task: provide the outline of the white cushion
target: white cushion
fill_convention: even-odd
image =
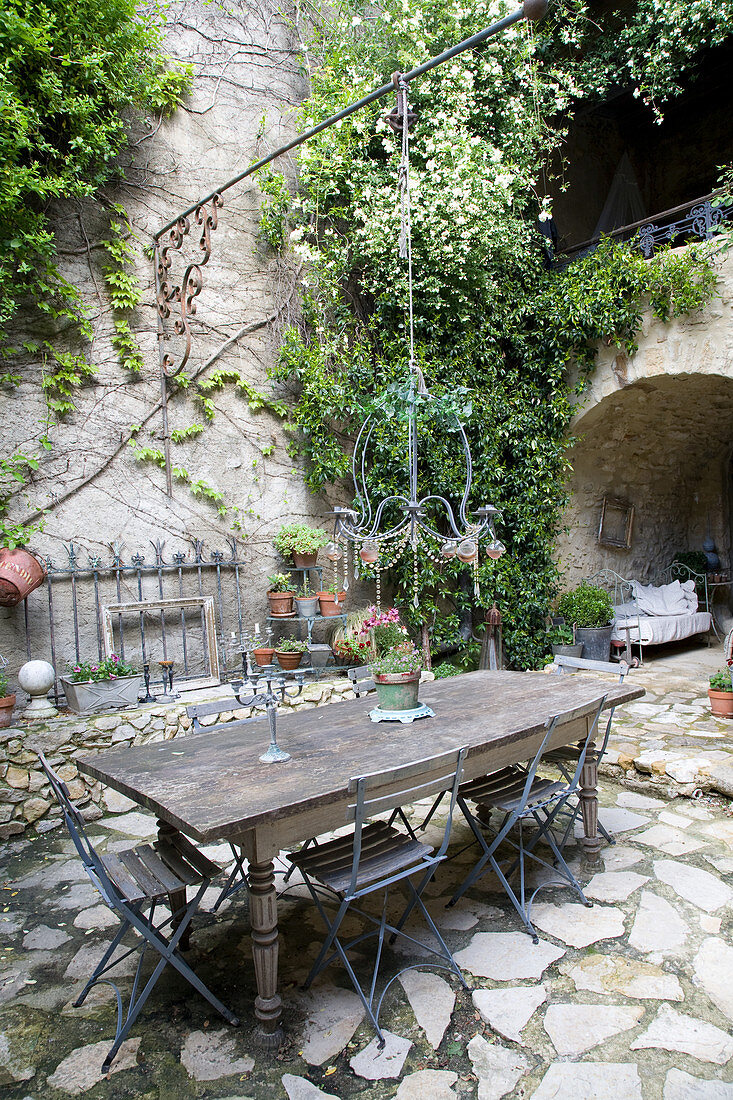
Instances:
[[[640,613],[651,616],[659,616],[685,614],[689,613],[689,604],[680,582],[676,580],[670,584],[659,586],[645,586],[636,581],[632,582]]]
[[[639,613],[638,607],[636,601],[632,601],[614,606],[614,618],[617,620],[621,620],[629,618],[637,618]]]
[[[691,579],[682,583],[681,586],[683,594],[688,606],[688,610],[693,613],[697,612],[699,604],[696,588],[695,581]]]

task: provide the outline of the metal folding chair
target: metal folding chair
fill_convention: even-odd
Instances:
[[[525,880],[525,862],[527,858],[558,873],[577,893],[584,905],[591,906],[564,859],[551,830],[558,814],[578,789],[580,776],[589,744],[593,738],[599,715],[605,702],[605,695],[600,701],[555,715],[545,723],[545,734],[533,760],[526,770],[510,767],[462,785],[458,793],[458,803],[482,850],[479,860],[448,903],[449,908],[490,869],[494,871],[534,942],[538,943],[539,939],[530,919],[531,906],[538,890],[549,883],[545,881],[536,887],[527,902]],[[537,771],[557,727],[569,722],[585,719],[586,733],[571,780],[555,781],[537,776]],[[486,810],[498,809],[504,815],[496,835],[489,843],[481,831],[486,827]],[[506,871],[495,853],[504,842],[517,853]],[[555,863],[551,864],[534,851],[540,840],[546,840],[553,853]],[[530,818],[536,829],[525,843],[524,824]],[[509,879],[519,869],[519,897],[510,885]],[[511,839],[515,824],[518,828],[517,839]],[[476,813],[469,810],[468,801],[476,805]]]
[[[87,835],[83,817],[72,801],[66,786],[39,751],[41,765],[61,806],[66,824],[86,872],[107,906],[121,919],[120,927],[81,993],[74,1002],[74,1007],[81,1006],[94,985],[100,983],[111,985],[117,1000],[117,1022],[115,1039],[103,1062],[102,1073],[106,1073],[167,964],[176,969],[231,1025],[238,1026],[239,1021],[206,986],[181,956],[178,949],[210,881],[222,872],[181,834],[174,834],[173,839],[138,846],[118,854],[98,854]],[[117,985],[105,975],[138,949],[140,953],[126,1012],[123,1008],[123,997]],[[144,986],[140,990],[143,962],[149,946],[161,956]],[[131,927],[140,935],[140,941],[116,958],[111,958]],[[156,908],[161,903],[169,905],[170,915],[159,923],[155,923]],[[186,889],[189,885],[197,888],[193,899],[186,901]],[[184,898],[184,904],[176,909],[176,896]]]
[[[587,659],[559,655],[554,658],[557,674],[563,674],[580,670],[617,674],[619,683],[623,682],[631,667],[638,667],[638,662],[635,658],[631,665],[625,659],[618,662],[603,662]],[[545,763],[552,764],[560,770],[566,780],[570,781],[572,772],[576,765],[581,748],[576,745],[563,747],[549,752],[544,759]],[[563,812],[563,816],[567,818],[562,837],[558,843],[559,848],[563,851],[573,832],[576,821],[581,811],[580,799],[575,795],[566,806],[567,813]],[[600,764],[608,746],[615,708],[614,706],[608,713],[603,740],[599,749],[596,749],[597,766]],[[597,826],[599,831],[609,845],[614,845],[617,841],[598,819]]]
[[[301,872],[329,934],[304,984],[307,989],[316,976],[338,957],[343,963],[376,1031],[381,1048],[385,1041],[378,1020],[385,993],[400,974],[417,967],[428,966],[452,972],[466,989],[465,980],[422,901],[422,893],[440,863],[445,859],[466,748],[440,754],[419,762],[351,779],[348,790],[356,799],[348,806],[346,820],[354,823],[354,831],[347,836],[313,846],[288,857]],[[450,811],[439,850],[399,831],[386,821],[367,822],[368,818],[390,809],[396,801],[414,800],[448,788],[451,793]],[[386,933],[392,942],[397,935],[439,957],[440,962],[424,961],[406,967],[391,978],[377,998],[377,981]],[[363,991],[347,952],[373,937],[377,940],[376,958],[368,991]],[[418,908],[439,945],[437,951],[403,931],[403,925],[414,908]],[[339,931],[348,911],[356,912],[374,926],[346,943],[339,938]],[[389,888],[398,883],[407,895],[407,904],[395,926],[387,921]],[[354,904],[374,892],[384,892],[380,919]],[[338,911],[330,919],[320,895],[324,888],[338,899]],[[372,793],[387,788],[391,791],[386,796]],[[417,885],[410,879],[419,874]]]

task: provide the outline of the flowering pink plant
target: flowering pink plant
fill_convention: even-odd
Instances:
[[[96,663],[86,662],[81,662],[73,665],[69,664],[69,678],[71,682],[78,683],[82,682],[111,680],[136,674],[138,670],[122,661],[115,653],[101,660]]]
[[[372,647],[370,666],[373,674],[402,673],[419,672],[422,667],[422,659],[411,640],[405,627],[400,621],[398,608],[390,608],[385,611],[380,611],[375,607],[369,607],[362,628],[362,633],[371,637]]]

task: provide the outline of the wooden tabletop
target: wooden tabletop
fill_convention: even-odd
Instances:
[[[294,713],[281,709],[278,719],[278,743],[292,755],[287,763],[263,764],[257,759],[268,745],[267,723],[237,724],[184,736],[167,742],[109,750],[78,760],[79,769],[134,800],[201,842],[231,837],[262,824],[298,815],[342,800],[351,777],[419,760],[453,747],[469,746],[469,755],[518,741],[539,730],[553,714],[586,704],[608,693],[607,708],[643,696],[644,688],[579,674],[566,675],[480,671],[421,685],[421,700],[433,707],[436,717],[407,724],[370,722],[367,712],[375,706],[375,696]]]

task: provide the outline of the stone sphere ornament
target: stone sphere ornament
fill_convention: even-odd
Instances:
[[[499,539],[495,539],[487,546],[486,550],[487,556],[493,560],[497,560],[504,554],[506,549],[503,543]]]
[[[378,561],[379,553],[379,548],[375,541],[367,541],[363,546],[359,553],[361,560],[366,564],[372,564]]]
[[[473,562],[477,555],[477,543],[470,539],[466,539],[461,542],[458,547],[456,552],[459,560],[465,563],[469,563]]]
[[[48,662],[41,660],[32,660],[25,663],[20,669],[18,675],[18,682],[21,688],[30,695],[30,702],[23,712],[23,717],[29,720],[55,717],[59,712],[46,696],[55,683],[55,671],[53,666]]]

